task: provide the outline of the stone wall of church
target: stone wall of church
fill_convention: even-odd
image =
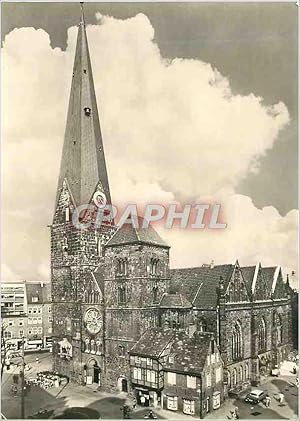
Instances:
[[[147,328],[158,325],[158,312],[157,305],[168,286],[168,266],[169,258],[168,249],[147,245],[126,245],[115,247],[105,248],[104,289],[105,311],[105,342],[106,364],[106,375],[107,387],[114,390],[122,388],[122,380],[129,382],[130,376],[128,354],[129,349],[136,343]],[[126,259],[127,264],[126,273],[118,273],[118,259]],[[124,302],[120,302],[119,287],[124,287],[126,298]],[[158,260],[156,273],[151,273],[151,259]],[[153,288],[157,288],[156,302],[154,302]]]

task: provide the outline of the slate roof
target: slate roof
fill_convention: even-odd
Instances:
[[[102,293],[103,296],[104,292],[104,268],[102,266],[98,266],[96,270],[93,272],[94,278],[96,281]]]
[[[267,288],[271,290],[273,283],[274,274],[276,269],[276,267],[264,267],[266,268],[262,268],[262,272],[267,285]]]
[[[169,343],[175,335],[175,330],[170,329],[156,328],[150,328],[143,334],[139,340],[131,349],[129,353],[133,355],[140,355],[150,357],[159,357]]]
[[[242,274],[246,285],[249,292],[250,291],[251,293],[252,289],[252,285],[255,272],[256,266],[249,266],[247,267],[241,267]]]
[[[78,28],[78,32],[71,88],[62,155],[56,199],[56,205],[65,179],[66,178],[76,205],[89,204],[97,185],[100,181],[108,203],[111,203],[110,192],[100,125],[95,91],[84,18],[82,13],[81,21]],[[92,110],[87,116],[86,110]]]
[[[169,358],[164,364],[164,371],[186,372],[190,374],[201,374],[205,365],[207,355],[209,351],[210,342],[213,338],[211,334],[196,334],[191,338],[184,332],[177,332],[171,346],[170,353],[175,359],[171,363]]]
[[[160,308],[192,308],[192,304],[188,301],[184,295],[180,294],[169,294],[165,293],[162,297],[161,301],[159,305]]]
[[[42,287],[40,283],[27,283],[25,284],[26,288],[27,302],[29,304],[42,304],[43,302],[43,296]],[[38,299],[38,301],[33,301],[33,297],[34,298],[37,297]]]
[[[164,247],[169,248],[165,241],[164,241],[150,224],[148,228],[142,228],[143,219],[139,217],[139,228],[134,228],[131,223],[125,224],[115,232],[115,233],[111,238],[105,245],[104,247],[109,247],[128,244],[142,244],[142,243]]]
[[[200,267],[176,269],[169,270],[171,279],[170,286],[170,293],[179,293],[184,295],[195,307],[202,308],[215,308],[217,301],[217,287],[218,289],[221,276],[223,279],[225,291],[226,289],[235,265],[229,264],[217,265],[212,268],[210,267]]]
[[[46,302],[50,302],[52,301],[51,292],[51,283],[44,283],[42,289],[42,298],[44,303]]]

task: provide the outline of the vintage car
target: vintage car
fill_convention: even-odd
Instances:
[[[267,395],[265,391],[258,389],[254,389],[256,390],[253,390],[249,393],[246,396],[244,400],[245,402],[257,404],[265,399]]]

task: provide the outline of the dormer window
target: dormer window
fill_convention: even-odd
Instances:
[[[85,115],[89,117],[91,114],[91,108],[89,107],[85,107],[84,109]]]

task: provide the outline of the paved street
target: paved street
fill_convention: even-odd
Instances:
[[[32,387],[25,398],[25,413],[27,417],[43,409],[54,410],[52,417],[60,416],[67,408],[86,408],[86,413],[90,410],[96,410],[103,419],[123,419],[122,409],[127,399],[127,394],[121,393],[115,395],[97,391],[94,387],[80,386],[68,384],[62,387],[45,390],[39,387]],[[295,385],[295,376],[291,372],[290,367],[287,362],[281,371],[282,375],[278,378],[267,377],[262,382],[260,388],[267,391],[272,398],[270,408],[266,408],[263,404],[253,406],[244,402],[243,399],[227,400],[220,409],[208,415],[206,419],[226,419],[232,409],[238,405],[241,419],[297,419],[298,405],[298,389]],[[20,393],[15,397],[10,391],[13,374],[19,372],[19,368],[15,367],[9,371],[4,373],[2,388],[2,413],[9,419],[20,419]],[[38,354],[40,363],[36,364],[36,354],[26,355],[25,359],[31,368],[26,373],[26,378],[35,377],[37,372],[51,369],[51,354]],[[158,409],[154,411],[159,419],[193,419],[193,417],[178,413]],[[150,410],[139,407],[130,414],[131,418],[138,419],[143,418]],[[285,397],[283,405],[278,404],[277,397],[281,390]]]

